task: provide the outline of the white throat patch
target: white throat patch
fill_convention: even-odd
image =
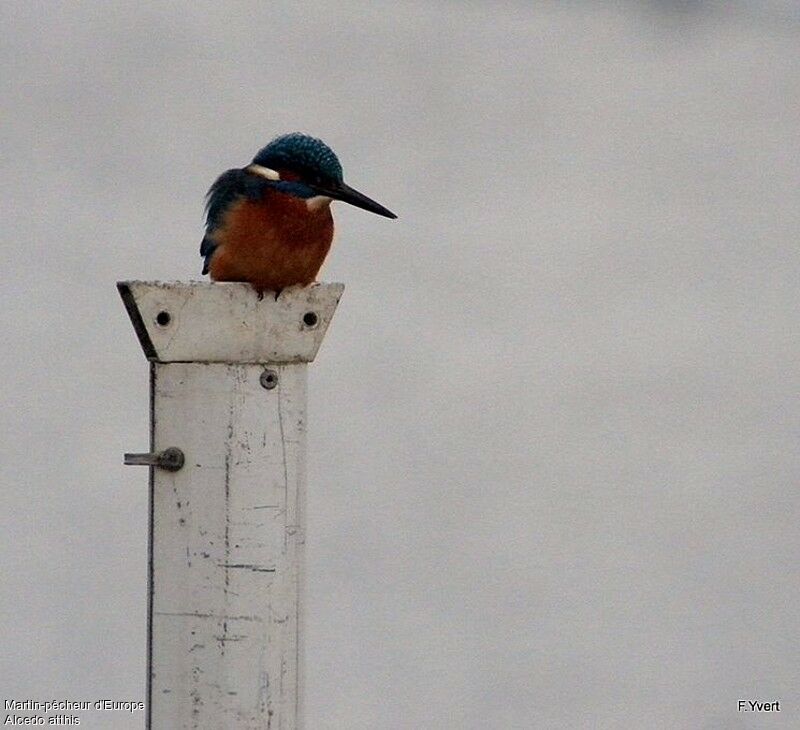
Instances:
[[[312,211],[316,211],[328,205],[332,202],[332,198],[327,196],[319,195],[306,199],[306,203],[308,210]]]

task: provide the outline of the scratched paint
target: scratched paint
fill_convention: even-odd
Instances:
[[[174,445],[185,451],[186,464],[179,472],[153,471],[151,486],[152,525],[149,660],[149,728],[189,729],[228,728],[290,730],[301,728],[302,583],[305,534],[305,448],[306,362],[315,355],[342,291],[340,285],[324,285],[302,292],[289,292],[286,301],[263,307],[247,287],[235,285],[128,283],[128,307],[147,355],[156,357],[151,377],[152,448]],[[278,377],[277,387],[265,389],[260,381],[266,362]],[[324,327],[305,328],[301,318],[306,311],[316,311]],[[172,311],[168,327],[157,324],[157,311]],[[221,331],[226,342],[208,344]],[[237,327],[242,341],[228,341]],[[262,359],[281,351],[279,362]],[[259,362],[237,362],[255,357]]]
[[[345,286],[335,283],[315,284],[305,288],[289,287],[276,299],[271,294],[260,298],[249,284],[226,282],[200,282],[172,283],[130,281],[118,283],[118,287],[147,357],[162,362],[186,361],[232,363],[313,362]],[[314,313],[313,326],[303,320],[307,313]],[[159,316],[168,315],[165,325],[158,324]]]
[[[302,574],[306,364],[271,365],[279,374],[278,387],[266,391],[259,382],[262,365],[159,363],[155,365],[155,443],[178,443],[187,455],[187,465],[178,472],[155,471],[153,504],[152,727],[189,728],[229,727],[290,729],[297,728],[300,588]]]

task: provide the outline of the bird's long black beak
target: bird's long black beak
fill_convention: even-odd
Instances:
[[[398,218],[395,214],[380,204],[342,182],[331,185],[326,185],[324,188],[315,186],[316,189],[322,194],[341,201],[346,202],[355,206],[382,216],[393,219]]]

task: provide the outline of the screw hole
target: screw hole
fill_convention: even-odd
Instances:
[[[171,321],[171,316],[168,311],[162,310],[157,314],[156,319],[156,323],[160,326],[164,327],[168,325]]]
[[[307,312],[303,315],[303,322],[306,327],[311,328],[315,327],[318,323],[318,316],[315,312],[311,311]]]
[[[270,390],[275,388],[278,383],[278,375],[275,371],[271,370],[266,370],[261,373],[260,378],[260,382],[263,388]]]

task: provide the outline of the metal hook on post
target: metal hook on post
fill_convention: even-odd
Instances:
[[[124,464],[128,465],[157,467],[169,471],[174,472],[179,470],[184,466],[185,458],[183,451],[176,447],[170,447],[159,452],[139,453],[124,453]]]

